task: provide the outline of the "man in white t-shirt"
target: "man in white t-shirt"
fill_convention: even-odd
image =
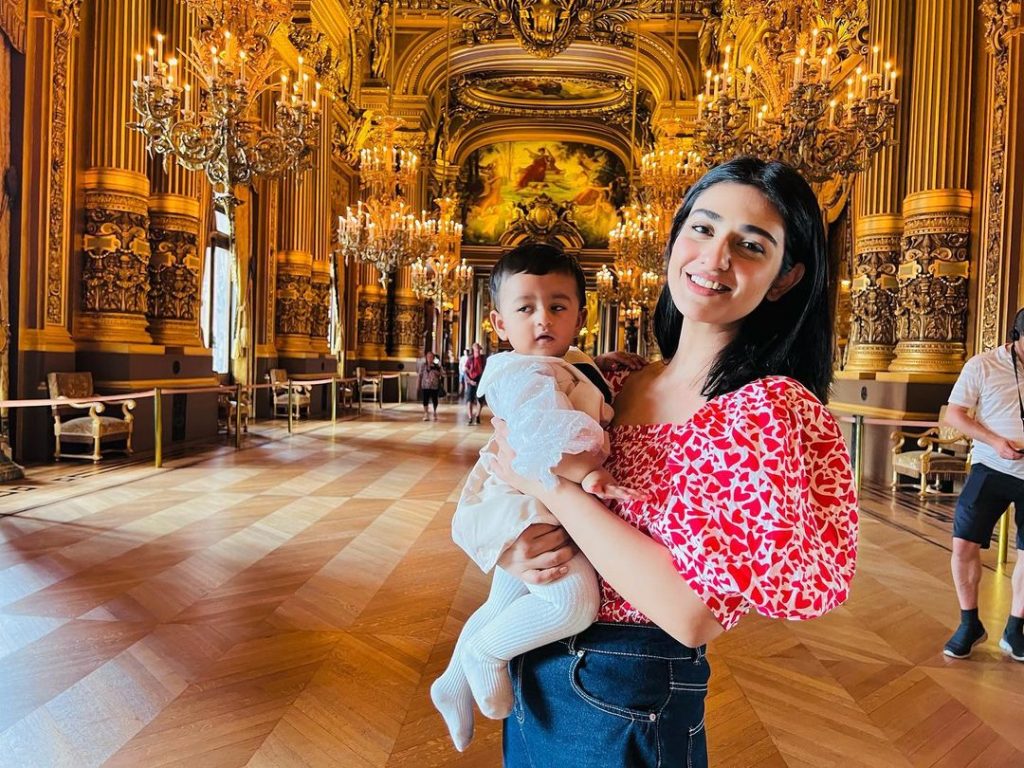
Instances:
[[[1012,598],[1010,615],[999,646],[1015,660],[1024,662],[1024,391],[1024,308],[1015,317],[1011,343],[978,355],[967,361],[950,395],[945,423],[973,439],[971,472],[960,494],[954,517],[952,571],[961,611],[961,624],[944,647],[945,656],[968,658],[975,646],[988,636],[978,616],[978,592],[982,572],[980,550],[989,547],[994,526],[1011,502],[1015,505],[1017,557],[1012,579]]]

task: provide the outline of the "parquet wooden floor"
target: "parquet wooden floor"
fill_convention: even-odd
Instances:
[[[223,448],[175,459],[163,471],[137,465],[107,472],[52,468],[31,476],[23,492],[0,496],[0,764],[5,768],[100,766],[218,768],[231,766],[460,767],[501,765],[499,724],[479,719],[476,740],[466,754],[455,753],[428,698],[428,685],[444,666],[462,623],[485,596],[487,581],[450,541],[449,524],[461,483],[490,428],[460,426],[454,406],[444,407],[441,423],[422,423],[414,406],[403,406],[332,426],[306,425],[290,439],[271,427],[239,453]],[[1009,602],[1009,573],[986,567],[982,616],[993,637],[969,661],[953,662],[939,653],[958,616],[948,573],[949,500],[925,503],[868,489],[863,496],[864,521],[859,569],[851,602],[824,619],[807,623],[771,622],[752,615],[714,643],[708,717],[712,765],[738,768],[857,766],[1024,767],[1024,666],[1008,660],[995,645]]]

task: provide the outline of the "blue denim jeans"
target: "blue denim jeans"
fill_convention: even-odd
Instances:
[[[597,623],[578,635],[545,646],[513,659],[510,666],[515,694],[514,710],[504,723],[503,752],[505,768],[706,768],[707,751],[704,727],[704,703],[710,671],[703,647],[688,649],[655,626]]]

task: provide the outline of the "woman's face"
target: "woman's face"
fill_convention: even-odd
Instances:
[[[784,275],[780,275],[785,245],[785,225],[779,213],[760,191],[745,184],[722,182],[708,188],[697,197],[672,246],[668,268],[667,281],[675,306],[687,320],[723,327],[732,327],[752,312],[765,299],[776,300],[797,283],[804,273],[803,264],[797,264]]]

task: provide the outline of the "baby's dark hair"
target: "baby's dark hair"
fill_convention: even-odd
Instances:
[[[586,284],[584,272],[576,258],[549,244],[535,243],[525,243],[504,254],[494,266],[490,279],[490,291],[492,303],[497,307],[501,286],[507,277],[517,274],[545,275],[550,274],[563,274],[575,279],[580,308],[586,307]]]

